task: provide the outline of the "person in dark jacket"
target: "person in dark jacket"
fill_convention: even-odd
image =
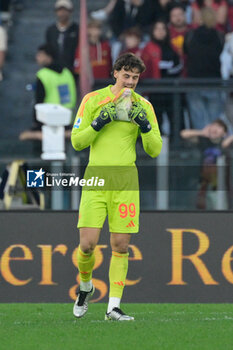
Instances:
[[[71,17],[73,9],[73,5],[71,0],[57,0],[55,4],[55,11],[57,18],[57,22],[48,27],[46,31],[46,43],[52,51],[56,61],[64,67],[66,67],[72,70],[75,54],[76,47],[78,42],[79,28],[77,24],[71,21]]]
[[[172,1],[170,0],[156,0],[154,1],[153,2],[153,8],[152,10],[153,22],[155,22],[159,20],[162,20],[166,22],[167,24],[169,21],[169,14],[172,3]]]
[[[183,66],[180,60],[179,56],[174,50],[171,45],[169,37],[169,32],[167,24],[163,20],[159,20],[153,24],[151,39],[145,47],[142,52],[142,58],[146,66],[146,71],[142,75],[142,79],[147,78],[151,79],[170,78],[174,78],[180,76]],[[168,117],[170,125],[170,132],[171,138],[174,134],[174,124],[172,106],[172,94],[150,94],[150,100],[155,110],[159,125],[160,129],[162,125],[164,112]]]
[[[191,78],[221,78],[220,65],[220,55],[222,51],[224,43],[224,35],[215,29],[216,23],[216,15],[213,9],[209,8],[203,8],[201,11],[202,21],[202,25],[196,29],[192,30],[186,34],[184,42],[184,52],[187,56],[187,76]],[[192,127],[196,129],[202,129],[215,120],[223,113],[223,105],[222,94],[218,91],[198,90],[193,92],[187,93],[187,100],[191,119]]]
[[[114,36],[118,38],[123,31],[132,27],[139,26],[144,31],[148,29],[153,20],[153,6],[154,0],[117,0],[113,9],[109,16],[109,23],[112,30]]]

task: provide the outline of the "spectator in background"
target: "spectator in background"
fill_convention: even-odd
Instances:
[[[88,30],[87,28],[88,33],[89,49],[91,65],[93,70],[93,75],[94,79],[109,78],[111,75],[112,64],[111,53],[111,48],[108,41],[102,39],[102,30],[101,23],[95,20],[91,20],[88,24]],[[76,50],[74,65],[74,70],[77,75],[80,71],[80,47],[78,46]]]
[[[124,31],[122,35],[122,50],[120,54],[128,53],[130,52],[134,54],[139,57],[141,57],[142,51],[142,50],[140,47],[142,36],[142,34],[139,28],[137,27],[133,27],[129,29]]]
[[[5,30],[0,24],[0,82],[3,78],[2,73],[2,69],[4,65],[5,59],[7,48],[7,35]]]
[[[193,21],[192,14],[192,1],[188,0],[179,0],[178,2],[176,1],[175,0],[174,5],[175,3],[179,3],[183,6],[185,13],[186,23],[189,25],[191,25]]]
[[[215,121],[207,125],[202,129],[186,129],[182,130],[180,134],[183,139],[188,139],[194,142],[197,142],[199,138],[205,138],[210,140],[211,142],[216,144],[222,142],[223,139],[226,135],[228,130],[226,125],[223,120],[217,119]]]
[[[69,69],[63,67],[59,64],[55,62],[55,58],[50,48],[46,45],[41,45],[38,49],[36,56],[36,60],[39,66],[41,67],[36,76],[37,76],[35,92],[35,104],[40,103],[49,103],[58,104],[63,106],[67,108],[74,109],[76,105],[76,86],[74,78],[72,74]],[[20,135],[20,139],[23,140],[32,138],[33,134],[32,131],[41,130],[41,123],[36,120],[36,114],[34,110],[34,123],[31,131],[25,131]]]
[[[199,28],[191,30],[186,34],[184,42],[184,53],[187,54],[187,76],[193,78],[221,78],[220,69],[220,55],[223,47],[224,39],[224,35],[215,29],[216,23],[216,13],[210,8],[204,8],[201,10],[202,20],[202,24]],[[187,93],[187,99],[191,120],[192,127],[195,129],[201,129],[215,120],[223,113],[223,101],[221,92],[217,91],[200,90]]]
[[[175,52],[171,46],[170,41],[169,33],[167,24],[163,20],[159,20],[153,24],[152,31],[151,40],[147,43],[142,52],[142,58],[146,66],[146,70],[141,77],[146,78],[153,78],[157,79],[162,78],[167,78],[177,76],[179,76],[182,68],[178,54]]]
[[[171,43],[173,48],[180,57],[180,58],[183,63],[183,75],[186,76],[186,71],[185,73],[186,65],[186,58],[183,51],[183,46],[185,34],[190,30],[190,25],[187,24],[185,15],[185,11],[183,5],[179,3],[176,3],[171,7],[169,19],[170,18],[169,26],[169,30]]]
[[[115,38],[118,38],[121,34],[125,30],[132,27],[137,26],[144,30],[149,29],[150,24],[153,22],[154,18],[153,16],[154,14],[155,0],[110,0],[106,7],[97,11],[93,11],[91,14],[92,18],[99,20],[105,20],[108,18],[112,33]],[[165,1],[171,1],[167,0]]]
[[[52,51],[56,61],[61,65],[68,68],[72,70],[75,55],[75,51],[78,41],[79,29],[77,24],[71,21],[71,17],[73,9],[73,5],[71,0],[57,0],[55,4],[55,11],[57,18],[57,22],[49,27],[46,32],[46,42]]]
[[[121,50],[121,34],[126,30],[133,27],[138,26],[146,36],[150,30],[150,26],[154,20],[154,14],[155,0],[110,0],[108,4],[105,8],[91,13],[92,18],[101,19],[101,20],[108,19],[108,23],[110,28],[111,34],[111,39],[112,57],[113,63],[117,59]]]
[[[152,29],[152,34],[151,39],[144,48],[142,52],[142,58],[146,66],[146,71],[142,75],[142,79],[147,78],[153,79],[166,78],[174,78],[180,76],[183,66],[180,60],[179,55],[175,52],[171,46],[170,42],[169,33],[167,25],[164,21],[160,20],[155,22]],[[170,123],[170,134],[172,138],[174,135],[174,124],[172,106],[172,94],[150,94],[150,100],[155,110],[159,125],[160,129],[162,125],[163,119],[163,113],[166,112]]]
[[[226,31],[227,18],[228,10],[228,6],[226,0],[197,0],[192,3],[193,19],[193,24],[198,26],[202,23],[201,9],[206,8],[210,8],[214,10],[216,14],[216,29],[220,30],[224,32]]]
[[[228,33],[225,37],[225,41],[223,50],[220,57],[221,65],[221,75],[223,79],[232,79],[233,77],[233,33]],[[230,132],[233,134],[233,91],[230,91],[227,95],[227,97],[225,105],[225,114],[228,120]]]
[[[198,142],[201,149],[203,149],[203,156],[202,165],[199,188],[197,199],[196,207],[199,209],[216,209],[216,199],[215,192],[217,188],[217,167],[216,169],[217,158],[222,154],[221,150],[219,146],[228,147],[223,143],[226,141],[227,127],[225,123],[222,120],[218,119],[213,122],[207,125],[202,129],[196,129],[198,130],[190,129],[182,130],[180,134],[183,139],[189,140],[193,142]]]
[[[164,20],[167,24],[169,21],[169,14],[171,3],[173,1],[169,0],[156,0],[155,2],[154,0],[153,16],[153,20],[154,22],[158,20]]]

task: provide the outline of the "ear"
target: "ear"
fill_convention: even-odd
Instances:
[[[118,74],[119,72],[116,70],[114,70],[113,75],[116,80],[118,76]]]

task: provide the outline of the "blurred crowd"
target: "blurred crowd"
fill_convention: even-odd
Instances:
[[[2,70],[5,62],[8,44],[8,30],[12,23],[12,10],[19,11],[23,10],[24,5],[23,0],[1,0],[0,3],[0,81],[3,80],[3,74]]]
[[[87,31],[89,44],[89,52],[94,79],[107,79],[111,77],[112,64],[121,53],[131,52],[142,58],[146,65],[146,70],[141,77],[141,82],[146,79],[183,78],[215,78],[230,79],[233,74],[233,0],[109,0],[106,7],[90,12]],[[71,108],[75,108],[80,69],[79,25],[72,20],[73,8],[72,0],[56,0],[54,4],[54,23],[47,28],[44,34],[44,43],[40,43],[36,57],[39,68],[36,78],[35,103],[46,102],[58,102]],[[197,89],[182,95],[182,110],[187,112],[189,120],[188,127],[183,120],[178,129],[188,128],[202,130],[215,121],[221,119],[226,127],[221,139],[228,148],[233,141],[233,93],[226,94],[218,90]],[[156,112],[159,125],[164,134],[168,133],[171,141],[174,133],[174,113],[172,105],[172,93],[150,93],[146,95],[153,105]],[[7,26],[2,23],[0,27],[0,80],[7,49]],[[23,0],[2,0],[0,7],[1,13],[7,13],[10,5],[19,10],[23,10]],[[48,93],[53,85],[56,89],[60,85],[64,86],[57,95]],[[40,127],[34,118],[34,129]],[[169,127],[163,126],[167,123]]]

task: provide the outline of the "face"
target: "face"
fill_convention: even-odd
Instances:
[[[223,127],[221,126],[217,123],[212,123],[214,124],[211,124],[209,131],[209,137],[212,139],[217,139],[223,137],[226,133]]]
[[[139,78],[140,74],[136,68],[131,71],[127,71],[123,68],[119,71],[114,70],[114,76],[116,80],[115,86],[120,90],[124,88],[130,88],[134,90],[136,88]]]
[[[49,56],[43,51],[38,51],[36,55],[36,60],[38,65],[41,66],[46,66],[50,64],[51,64],[52,60],[50,56]]]
[[[58,21],[62,23],[65,22],[69,21],[71,16],[71,11],[70,11],[65,8],[62,7],[58,9],[57,8],[56,13]]]
[[[182,9],[178,8],[175,8],[171,11],[170,16],[170,20],[171,24],[175,27],[182,27],[186,24],[185,13]]]
[[[128,49],[130,49],[134,48],[138,46],[140,42],[140,40],[137,36],[133,35],[126,35],[125,38],[125,44]]]
[[[88,38],[90,43],[97,43],[99,40],[101,36],[101,28],[92,26],[88,28]]]
[[[165,24],[161,23],[158,23],[154,26],[153,31],[153,37],[158,40],[164,40],[166,38],[167,34],[167,33],[166,29]]]

